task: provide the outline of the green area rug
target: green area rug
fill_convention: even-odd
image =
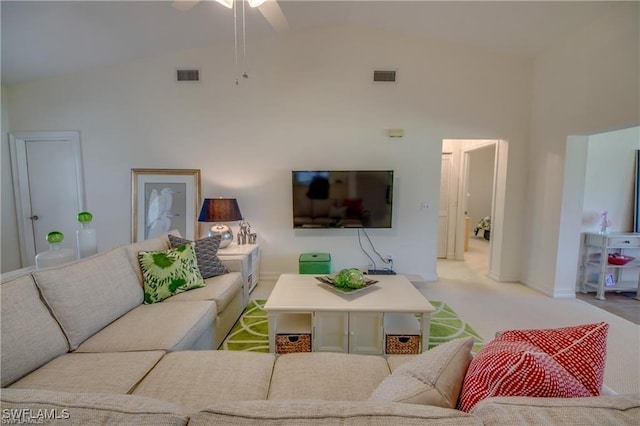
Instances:
[[[269,352],[268,333],[268,322],[266,313],[263,309],[266,300],[252,300],[245,309],[241,317],[236,323],[224,341],[220,349],[229,350],[264,352]],[[454,339],[471,336],[475,338],[473,352],[479,351],[484,345],[483,339],[473,329],[470,325],[461,320],[455,312],[445,303],[434,301],[429,301],[437,310],[431,315],[431,322],[429,342],[429,349]]]

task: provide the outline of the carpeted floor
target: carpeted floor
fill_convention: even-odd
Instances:
[[[269,352],[268,335],[268,323],[266,313],[262,308],[266,300],[260,299],[251,301],[223,343],[221,349],[262,352]],[[478,351],[485,344],[480,336],[470,325],[466,323],[445,303],[434,301],[430,302],[437,310],[431,315],[431,322],[429,342],[429,348],[433,348],[439,344],[458,338],[471,336],[475,338],[474,352]]]
[[[496,332],[508,329],[532,329],[564,327],[603,321],[609,324],[607,343],[607,353],[604,382],[609,388],[619,393],[640,393],[640,376],[638,368],[640,364],[640,326],[579,299],[552,298],[522,284],[506,282],[497,282],[488,277],[486,263],[483,270],[466,262],[451,260],[438,260],[437,264],[439,281],[416,283],[416,287],[430,300],[444,300],[469,323],[487,342],[492,339]]]

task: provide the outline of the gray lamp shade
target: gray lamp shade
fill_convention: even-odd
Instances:
[[[208,198],[204,200],[198,220],[200,222],[229,222],[242,220],[242,216],[236,199],[228,198]]]

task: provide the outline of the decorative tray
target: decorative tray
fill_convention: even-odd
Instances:
[[[610,264],[622,266],[636,259],[634,258],[636,257],[628,256],[616,253],[612,253],[608,255],[608,263]]]
[[[325,287],[340,293],[345,294],[353,294],[364,290],[377,283],[378,281],[367,278],[365,278],[365,284],[360,288],[355,289],[349,288],[344,288],[336,287],[333,282],[333,278],[329,276],[316,276],[315,278]]]

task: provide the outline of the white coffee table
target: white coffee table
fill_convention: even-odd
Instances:
[[[311,335],[311,350],[316,351],[329,351],[368,354],[386,354],[385,345],[387,336],[406,335],[420,338],[422,352],[427,350],[430,327],[430,314],[436,310],[429,302],[411,283],[405,276],[399,275],[388,276],[382,275],[368,276],[379,282],[359,292],[346,295],[327,288],[316,280],[315,275],[283,274],[279,278],[264,307],[268,314],[269,328],[269,341],[271,353],[276,351],[276,335]]]

